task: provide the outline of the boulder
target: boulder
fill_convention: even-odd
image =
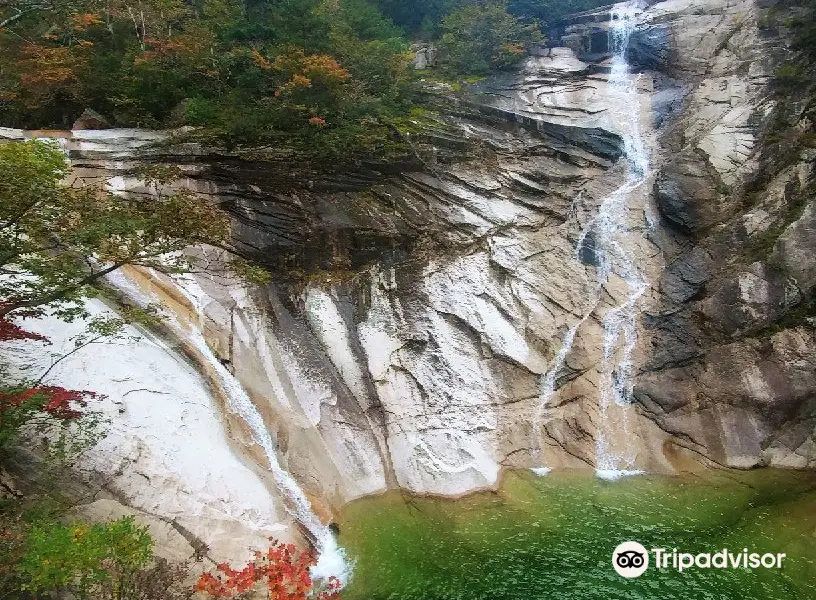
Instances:
[[[709,226],[717,222],[716,208],[718,195],[715,180],[708,174],[705,164],[695,156],[681,155],[665,166],[657,176],[654,187],[654,191],[658,207],[670,227],[685,233],[690,233]]]
[[[437,62],[438,54],[436,47],[432,44],[418,44],[411,48],[415,53],[414,68],[417,70],[424,70],[429,68],[435,66]]]
[[[110,124],[106,118],[92,109],[86,108],[80,116],[74,123],[72,127],[73,130],[80,130],[84,129],[97,130],[106,129],[110,128]]]

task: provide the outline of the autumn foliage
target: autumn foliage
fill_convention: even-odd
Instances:
[[[57,386],[36,386],[16,391],[0,391],[0,413],[6,410],[12,410],[26,403],[35,402],[39,410],[54,418],[64,421],[74,420],[82,416],[82,409],[86,407],[90,399],[99,398],[95,392],[70,390]]]
[[[20,326],[5,318],[0,317],[0,342],[6,341],[25,340],[31,340],[49,343],[46,337],[36,333],[25,330]]]
[[[112,126],[159,128],[186,125],[198,127],[195,138],[217,145],[289,148],[306,157],[349,157],[351,153],[380,155],[384,146],[403,152],[388,120],[404,115],[414,92],[407,39],[369,0],[289,0],[282,2],[143,0],[139,2],[80,0],[36,3],[29,0],[0,1],[0,109],[5,125],[27,129],[68,128],[87,107],[103,115]]]
[[[268,600],[330,600],[339,598],[340,581],[333,577],[327,582],[314,582],[309,571],[316,562],[313,553],[298,551],[292,544],[274,543],[266,552],[256,552],[253,560],[241,570],[236,570],[225,564],[218,565],[215,573],[204,573],[197,582],[196,591],[216,599],[234,599],[243,597],[251,592],[265,593]]]

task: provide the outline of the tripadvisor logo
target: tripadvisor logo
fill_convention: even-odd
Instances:
[[[612,560],[613,567],[618,574],[626,578],[636,578],[640,576],[647,570],[649,562],[649,556],[646,548],[637,542],[629,541],[621,544],[614,550]]]
[[[746,548],[736,553],[726,549],[713,553],[703,553],[695,554],[680,552],[676,549],[669,551],[663,548],[652,548],[651,553],[654,559],[654,566],[659,569],[673,569],[681,572],[690,568],[708,569],[713,568],[721,569],[774,568],[781,568],[783,560],[787,555],[783,553],[772,554],[768,553],[762,554],[751,552]],[[621,544],[613,550],[612,561],[613,569],[624,578],[638,578],[648,569],[650,552],[638,542],[629,541]]]

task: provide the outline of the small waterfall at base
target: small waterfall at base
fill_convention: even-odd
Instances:
[[[187,335],[187,339],[202,355],[216,372],[231,409],[236,412],[249,427],[255,442],[262,448],[269,463],[268,467],[278,489],[285,497],[289,504],[287,508],[295,519],[309,532],[319,553],[317,563],[311,570],[312,577],[317,580],[327,580],[331,576],[337,577],[344,586],[350,577],[350,569],[343,550],[338,545],[330,529],[322,523],[313,511],[309,501],[295,480],[279,464],[274,443],[259,412],[240,384],[213,354],[199,330],[194,330]]]
[[[626,52],[640,10],[634,0],[612,6],[610,14],[609,44],[612,55],[609,86],[619,111],[612,115],[615,125],[622,128],[627,172],[625,182],[602,201],[597,215],[582,233],[577,244],[576,259],[580,259],[585,244],[591,234],[594,255],[597,265],[591,306],[578,322],[569,328],[550,369],[542,378],[540,399],[534,420],[534,431],[540,436],[544,411],[556,389],[557,375],[562,370],[580,328],[599,306],[603,290],[613,276],[620,279],[626,290],[625,300],[605,314],[601,322],[603,333],[603,350],[600,369],[599,427],[596,436],[596,475],[600,478],[610,480],[643,472],[634,468],[635,457],[628,446],[617,448],[609,436],[610,412],[616,407],[620,407],[616,415],[623,439],[628,437],[628,410],[632,397],[634,368],[633,355],[637,341],[638,301],[648,288],[648,283],[631,252],[626,249],[623,238],[632,230],[627,223],[634,194],[646,181],[649,175],[649,161],[640,126],[640,104],[636,89],[637,78],[630,73]],[[648,229],[653,226],[648,205],[644,210]],[[549,469],[544,467],[532,469],[539,474],[545,474]]]
[[[260,413],[239,382],[216,357],[204,339],[201,323],[194,327],[185,327],[171,315],[167,315],[165,320],[174,332],[188,341],[201,355],[213,370],[231,410],[241,417],[249,428],[253,439],[263,450],[269,464],[268,468],[278,489],[284,497],[286,510],[308,531],[319,554],[316,565],[311,569],[312,579],[326,581],[332,576],[337,578],[343,586],[351,579],[352,567],[329,527],[324,525],[313,511],[310,502],[292,476],[279,465],[275,444]],[[194,279],[184,276],[176,276],[177,289],[186,296],[196,310],[196,316],[200,321],[204,318],[201,298],[206,296]],[[110,283],[139,303],[148,304],[155,301],[121,273],[113,273],[107,277]]]

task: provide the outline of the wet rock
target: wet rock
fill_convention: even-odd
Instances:
[[[800,291],[790,282],[786,276],[762,263],[755,263],[746,270],[738,273],[731,277],[721,277],[706,299],[701,302],[700,308],[710,324],[730,336],[740,335],[767,327],[800,302],[802,297]]]
[[[667,299],[674,303],[681,304],[699,295],[705,283],[710,279],[712,270],[714,266],[714,261],[709,253],[701,248],[695,248],[674,261],[668,266],[660,281],[660,288]]]
[[[180,164],[188,176],[176,184],[216,199],[233,217],[236,249],[270,268],[274,284],[252,291],[226,279],[197,275],[208,343],[231,368],[271,425],[281,460],[326,514],[349,499],[391,488],[450,495],[495,485],[502,466],[590,466],[596,462],[599,430],[614,448],[633,448],[639,466],[664,471],[673,467],[664,447],[680,445],[702,460],[743,467],[764,464],[811,464],[810,399],[816,393],[812,331],[801,323],[777,332],[778,323],[812,282],[808,212],[787,224],[777,216],[790,197],[788,183],[771,187],[749,216],[737,191],[757,163],[755,141],[765,112],[772,53],[756,32],[754,3],[681,0],[648,6],[630,50],[641,69],[635,91],[623,104],[619,88],[609,83],[608,8],[562,23],[564,48],[537,48],[516,73],[504,73],[458,91],[446,84],[426,84],[424,94],[436,114],[411,137],[418,158],[398,165],[366,164],[345,170],[308,167],[284,155],[237,156],[196,146],[151,149],[143,132],[123,131],[119,140],[99,132],[77,132],[66,143],[82,178],[110,179],[116,191],[138,195],[149,192],[123,165],[143,158]],[[598,286],[598,209],[627,180],[623,136],[634,107],[658,173],[635,190],[632,205],[622,210],[628,226],[618,239],[644,270],[633,362],[635,407],[602,407],[601,396],[626,375],[620,366],[604,371],[607,328],[625,306],[635,279],[622,261],[610,266],[612,275]],[[747,240],[786,226],[773,256],[793,278],[758,258],[747,259]],[[554,374],[553,393],[541,388],[574,327],[574,343]],[[161,279],[156,288],[166,293],[174,284]],[[262,463],[257,453],[242,447],[249,460]],[[653,218],[652,195],[662,219]]]
[[[703,356],[704,352],[701,342],[702,335],[692,320],[688,315],[677,313],[665,315],[645,315],[644,320],[644,326],[649,337],[650,348],[649,359],[645,366],[645,370],[654,371],[683,365]]]
[[[659,24],[654,26],[642,27],[633,32],[627,54],[628,61],[634,68],[647,69],[666,70],[669,65],[669,54],[671,50],[671,27],[667,24]]]

